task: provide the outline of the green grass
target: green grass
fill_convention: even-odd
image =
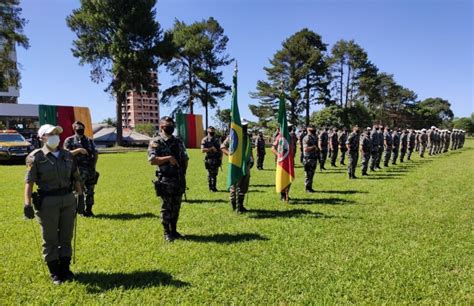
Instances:
[[[34,303],[39,304],[80,304],[243,303],[247,304],[334,303],[399,304],[412,303],[473,304],[474,270],[473,224],[474,140],[470,140],[463,150],[421,160],[417,157],[412,161],[376,173],[367,178],[348,181],[345,169],[339,168],[316,174],[314,188],[319,192],[310,196],[303,192],[304,173],[300,165],[296,170],[297,178],[291,190],[292,204],[287,205],[279,201],[274,189],[274,171],[252,171],[251,184],[247,207],[252,211],[245,215],[237,215],[231,211],[227,192],[208,193],[203,157],[198,150],[190,150],[190,167],[188,173],[188,202],[183,205],[178,229],[190,239],[169,244],[164,242],[159,216],[159,202],[151,185],[155,169],[147,164],[145,152],[101,155],[98,166],[102,176],[97,188],[95,212],[97,219],[78,219],[77,262],[73,267],[78,280],[58,287],[52,285],[44,272],[33,234],[39,239],[39,225],[22,219],[24,166],[0,166],[0,304]],[[225,168],[218,178],[218,188],[225,189]],[[274,169],[273,158],[267,153],[265,169]]]

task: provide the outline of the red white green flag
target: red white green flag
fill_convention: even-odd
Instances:
[[[288,128],[286,114],[286,109],[285,100],[283,94],[281,94],[280,98],[278,116],[278,121],[280,129],[280,132],[277,139],[278,141],[277,151],[278,153],[277,157],[276,178],[276,192],[279,193],[285,190],[293,181],[295,176],[294,169],[294,156],[293,152],[295,146],[291,145],[291,140]]]

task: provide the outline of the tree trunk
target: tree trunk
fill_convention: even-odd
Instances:
[[[120,146],[122,143],[123,134],[122,127],[122,108],[125,94],[122,92],[120,92],[116,94],[116,144]]]
[[[307,76],[306,81],[306,114],[305,123],[307,127],[309,125],[310,113],[310,86],[309,79]]]
[[[344,65],[344,59],[342,56],[340,66],[340,102],[342,108],[343,106],[343,81],[344,69],[343,71]]]
[[[206,83],[205,88],[204,99],[203,103],[205,107],[205,128],[207,132],[208,126],[208,96],[208,89],[209,85],[210,84]]]
[[[349,91],[350,83],[351,67],[349,62],[348,64],[348,72],[347,76],[346,91],[346,97],[345,106],[346,108],[351,106],[351,101],[349,101]]]
[[[189,89],[188,106],[190,111],[190,115],[194,113],[193,108],[193,81],[192,77],[193,77],[192,65],[192,61],[190,59],[189,63],[188,78],[189,85]]]

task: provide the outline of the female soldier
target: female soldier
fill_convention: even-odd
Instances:
[[[58,147],[60,140],[59,135],[64,130],[60,127],[47,124],[40,127],[38,134],[44,145],[41,149],[37,149],[30,153],[26,159],[27,171],[25,180],[24,205],[24,214],[26,218],[33,219],[35,210],[42,230],[43,245],[43,255],[49,269],[52,281],[57,285],[72,279],[75,275],[69,270],[72,252],[71,241],[73,236],[74,220],[76,213],[76,201],[72,191],[74,186],[77,195],[82,195],[80,176],[75,162],[71,153]],[[34,182],[38,187],[37,193],[32,193]],[[78,207],[82,211],[85,207]],[[32,208],[32,201],[35,209]]]

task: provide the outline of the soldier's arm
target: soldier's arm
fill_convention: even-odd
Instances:
[[[67,139],[62,147],[66,150],[70,152],[71,152],[72,155],[75,156],[79,154],[89,155],[86,149],[82,148],[73,149],[72,140],[73,139]]]
[[[227,137],[223,143],[221,145],[221,150],[224,154],[228,156],[230,153],[228,149],[229,141],[229,137]]]
[[[29,155],[26,159],[26,165],[28,170],[27,170],[25,178],[24,199],[24,203],[22,204],[26,204],[31,205],[32,192],[34,183],[36,182],[37,176],[37,169],[36,165],[34,161],[34,156]]]

